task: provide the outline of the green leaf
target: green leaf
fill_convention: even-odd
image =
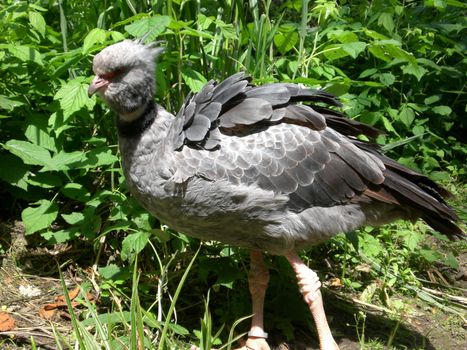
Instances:
[[[116,155],[112,154],[112,150],[107,146],[94,149],[90,151],[85,154],[86,159],[82,160],[79,164],[76,164],[76,168],[85,168],[87,169],[94,168],[106,165],[111,165],[118,161],[118,157]]]
[[[127,260],[132,261],[137,254],[142,251],[147,244],[149,239],[150,233],[144,231],[140,231],[129,235],[124,239],[122,243],[122,247],[121,256],[123,260]]]
[[[85,159],[85,155],[82,151],[67,152],[61,151],[52,157],[49,163],[44,166],[40,171],[60,171],[72,169],[79,166],[79,164]]]
[[[276,47],[281,54],[284,54],[291,50],[298,42],[299,40],[299,34],[294,30],[286,30],[278,32],[276,35],[275,34],[273,40]]]
[[[63,111],[64,121],[66,121],[74,112],[78,111],[82,108],[86,107],[88,110],[92,110],[95,104],[95,100],[88,97],[87,91],[89,85],[85,82],[86,78],[81,76],[69,81],[60,88],[57,92],[54,97],[55,100],[58,100]]]
[[[48,122],[46,117],[42,115],[38,116],[32,116],[28,117],[26,130],[25,135],[28,140],[34,144],[42,147],[47,149],[51,151],[56,151],[56,146],[55,141],[47,127]]]
[[[85,202],[90,199],[90,194],[88,190],[81,184],[77,183],[69,183],[62,187],[61,192],[66,196],[69,198],[83,202]]]
[[[23,210],[21,216],[23,222],[25,226],[25,231],[26,235],[29,235],[46,228],[50,226],[57,217],[58,213],[58,207],[56,203],[53,203],[47,200],[41,200],[38,207],[29,207]]]
[[[185,68],[183,69],[182,70],[182,75],[183,79],[193,92],[199,92],[201,89],[207,82],[206,78],[200,73],[190,68]]]
[[[65,221],[66,222],[71,225],[75,225],[81,222],[85,219],[84,214],[80,212],[73,212],[69,214],[63,214],[61,215],[62,217]]]
[[[402,69],[403,73],[406,74],[410,74],[416,77],[419,82],[425,73],[428,71],[424,68],[418,65],[408,64],[410,65],[403,66]]]
[[[31,175],[27,180],[28,183],[34,186],[36,186],[48,189],[50,188],[59,187],[62,185],[62,181],[59,175],[52,173],[39,173],[35,174],[31,174]]]
[[[38,165],[45,165],[49,163],[51,159],[49,151],[39,146],[33,144],[27,141],[15,140],[10,140],[3,145],[3,147],[8,150],[15,155],[21,158],[25,164]]]
[[[136,21],[131,24],[124,27],[127,32],[134,37],[138,38],[142,37],[148,33],[151,33],[146,37],[146,42],[153,41],[159,35],[164,32],[167,27],[171,22],[171,18],[169,16],[155,15],[157,16],[143,18]]]
[[[105,279],[114,279],[117,275],[121,273],[123,269],[119,266],[115,264],[110,264],[106,266],[98,268],[99,274]]]
[[[341,44],[342,49],[346,52],[353,58],[357,58],[360,53],[364,51],[367,45],[366,43],[362,42],[352,42],[348,43],[345,43]]]
[[[35,49],[31,47],[23,45],[11,44],[1,44],[0,49],[5,48],[14,56],[20,60],[24,62],[33,62],[39,65],[43,65],[42,57],[40,53]]]
[[[101,44],[105,42],[106,38],[106,32],[104,29],[98,28],[94,28],[88,33],[83,42],[83,48],[82,46],[83,54],[87,54],[92,47],[97,43]]]
[[[390,86],[394,83],[396,78],[395,77],[392,73],[383,73],[379,75],[379,80],[386,86]]]
[[[12,98],[2,95],[0,95],[0,109],[11,111],[17,107],[24,105],[24,103],[15,99],[16,98]]]
[[[452,109],[448,106],[442,105],[438,106],[436,106],[432,108],[432,111],[437,114],[445,116],[449,115],[452,113]]]
[[[10,184],[11,185],[16,186],[26,191],[28,188],[29,166],[25,165],[19,158],[14,156],[10,154],[2,154],[0,157],[0,179]]]
[[[413,110],[412,109],[405,106],[401,109],[401,110],[399,114],[399,120],[403,122],[409,128],[415,118],[415,114]]]
[[[445,263],[449,266],[454,269],[458,269],[459,267],[459,263],[455,256],[450,252],[444,260],[444,264]]]
[[[43,37],[45,36],[46,30],[46,23],[43,16],[40,13],[31,11],[29,13],[29,19],[31,26],[37,30],[41,35]]]
[[[47,231],[41,234],[42,237],[47,240],[49,244],[59,244],[67,242],[71,240],[72,240],[79,235],[77,228],[73,227],[74,228],[63,229],[65,230],[53,231]]]
[[[375,68],[369,68],[371,69],[367,69],[360,73],[358,79],[365,78],[369,76],[371,76],[378,72],[379,71]]]
[[[437,102],[442,98],[438,95],[432,95],[434,96],[430,96],[424,99],[424,103],[428,105],[432,104],[433,103]]]
[[[392,14],[391,14],[387,12],[382,12],[379,17],[378,20],[378,24],[383,26],[389,33],[393,32],[395,26],[394,25]]]

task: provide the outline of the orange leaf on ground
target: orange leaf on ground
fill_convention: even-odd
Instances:
[[[1,332],[13,330],[15,326],[15,321],[8,313],[4,312],[0,312],[0,330]]]
[[[75,299],[78,294],[79,294],[80,288],[78,285],[77,287],[72,290],[68,292],[68,295],[70,299],[71,300]],[[64,295],[59,295],[61,296],[57,296],[55,299],[56,302],[65,302],[66,300]]]
[[[44,305],[38,312],[40,317],[47,320],[50,320],[54,318],[57,312],[57,308],[53,306],[55,305],[53,304],[46,304],[48,305]]]

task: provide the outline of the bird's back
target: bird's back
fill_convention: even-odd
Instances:
[[[188,99],[174,120],[164,111],[160,109],[153,124],[136,142],[140,159],[135,159],[135,151],[125,165],[133,192],[148,210],[174,228],[194,236],[206,239],[216,239],[231,244],[281,253],[296,247],[319,242],[334,234],[355,229],[365,224],[382,224],[401,217],[410,219],[421,217],[441,232],[457,234],[461,232],[454,223],[456,216],[442,198],[449,194],[427,178],[406,168],[381,154],[375,145],[358,141],[356,137],[359,133],[374,137],[378,132],[373,128],[346,118],[325,105],[339,105],[331,95],[317,90],[303,89],[293,84],[271,84],[259,87],[252,86],[243,74],[236,74],[220,84],[211,81],[197,94]]]

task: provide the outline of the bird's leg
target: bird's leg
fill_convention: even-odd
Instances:
[[[296,274],[301,293],[309,307],[317,328],[320,346],[320,350],[338,350],[339,348],[333,338],[327,321],[323,306],[323,302],[320,290],[321,283],[317,274],[304,264],[295,252],[290,253],[285,255]]]
[[[266,290],[269,280],[269,271],[263,260],[263,254],[258,250],[252,250],[250,254],[251,259],[250,262],[250,269],[248,277],[249,283],[249,288],[252,300],[252,314],[253,312],[251,328],[248,334],[248,339],[246,342],[246,349],[253,350],[270,350],[270,349],[266,341],[267,335],[264,331],[263,316],[264,302]]]

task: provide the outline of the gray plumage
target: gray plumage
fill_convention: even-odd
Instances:
[[[379,225],[399,218],[414,219],[421,217],[436,229],[448,234],[463,235],[455,223],[457,216],[443,199],[448,193],[426,177],[408,169],[381,154],[376,146],[355,139],[357,134],[376,135],[377,129],[350,119],[324,105],[338,106],[340,102],[326,92],[304,88],[294,84],[271,84],[255,87],[243,73],[235,74],[218,84],[214,81],[208,82],[200,92],[188,98],[175,118],[153,102],[154,86],[154,59],[158,49],[127,40],[106,48],[94,58],[93,70],[97,75],[90,87],[89,94],[96,92],[119,114],[119,141],[124,171],[131,192],[149,212],[173,228],[192,236],[204,239],[214,239],[230,244],[280,254],[322,241],[337,233],[351,231],[363,225]]]

